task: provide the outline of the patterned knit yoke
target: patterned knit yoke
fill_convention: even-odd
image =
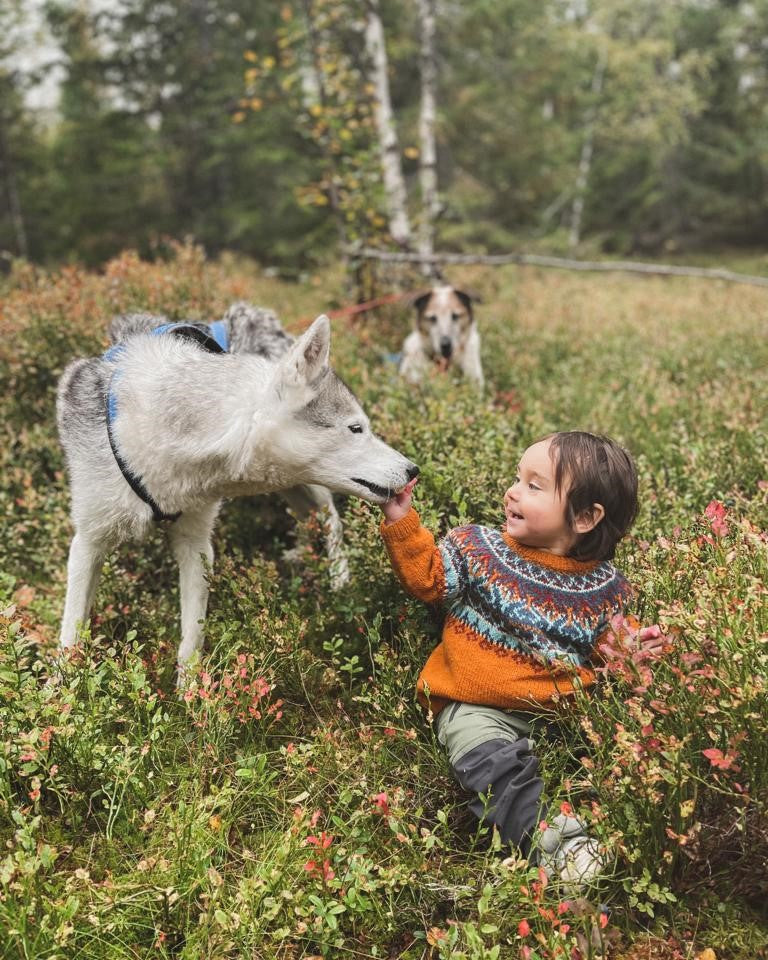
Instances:
[[[439,545],[445,575],[445,595],[450,616],[476,633],[491,645],[532,656],[544,663],[561,660],[579,668],[591,662],[596,638],[607,628],[609,618],[617,611],[617,595],[627,583],[611,562],[580,562],[523,546],[499,530],[477,525],[469,525],[452,530]]]

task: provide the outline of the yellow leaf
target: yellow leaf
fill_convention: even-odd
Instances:
[[[403,152],[406,157],[410,159],[414,159],[418,158],[419,154],[419,149],[416,147],[410,146],[405,148]]]
[[[209,825],[212,830],[216,831],[220,829],[222,824],[222,820],[220,815],[214,813],[209,819]]]
[[[244,52],[244,58],[250,62],[257,62],[258,56],[254,51],[248,50]]]
[[[695,960],[717,960],[715,952],[712,948],[706,948],[696,956]]]

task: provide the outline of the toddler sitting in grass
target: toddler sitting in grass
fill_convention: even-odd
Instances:
[[[555,432],[525,450],[511,485],[504,494],[505,522],[501,530],[472,524],[454,529],[437,545],[410,503],[416,479],[383,506],[381,530],[394,570],[407,590],[422,601],[444,604],[446,615],[441,639],[418,677],[417,697],[435,717],[437,734],[460,785],[478,795],[469,805],[476,815],[499,831],[502,842],[516,845],[526,856],[535,856],[550,876],[557,875],[568,890],[575,891],[598,875],[603,862],[598,845],[578,818],[559,812],[542,832],[536,851],[531,850],[533,834],[543,815],[541,796],[543,788],[532,734],[545,730],[561,699],[574,695],[575,684],[586,687],[594,682],[593,656],[612,616],[620,611],[631,594],[627,581],[611,562],[618,542],[629,530],[637,511],[637,473],[630,455],[612,440],[584,432]]]

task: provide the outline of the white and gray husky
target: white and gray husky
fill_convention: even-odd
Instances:
[[[168,332],[172,331],[197,338],[207,349],[255,354],[274,361],[280,359],[294,342],[294,338],[285,332],[277,316],[273,311],[248,302],[238,302],[231,305],[221,320],[209,324],[195,323],[172,323],[167,316],[147,313],[133,313],[114,316],[109,326],[109,335],[113,347],[138,334]],[[334,589],[342,587],[349,579],[348,562],[342,546],[343,528],[331,492],[325,487],[307,484],[281,490],[280,494],[298,520],[305,519],[314,511],[321,513],[324,521],[326,550],[329,561],[330,582]],[[295,549],[284,551],[283,557],[292,562],[300,557],[301,549],[298,545]]]
[[[116,345],[101,357],[75,360],[65,369],[58,387],[57,422],[69,469],[74,533],[69,555],[66,598],[60,638],[62,648],[76,643],[79,626],[87,622],[105,553],[123,540],[145,536],[157,520],[168,520],[171,545],[180,569],[181,643],[177,654],[180,682],[186,666],[200,648],[208,594],[204,565],[212,563],[211,532],[223,498],[276,491],[316,503],[330,500],[328,489],[382,504],[419,472],[417,466],[374,435],[357,399],[329,366],[330,324],[322,315],[294,342],[282,331],[273,314],[236,304],[210,333],[188,323],[157,327],[157,318],[137,314],[116,320],[111,330]],[[222,331],[230,343],[221,344]]]

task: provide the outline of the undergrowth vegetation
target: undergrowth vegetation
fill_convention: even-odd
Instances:
[[[439,622],[397,587],[378,535],[378,511],[358,501],[341,502],[352,581],[332,592],[318,523],[301,530],[302,564],[290,567],[283,556],[297,533],[277,497],[229,502],[219,522],[204,656],[183,696],[174,693],[173,661],[178,638],[177,575],[161,531],[145,546],[125,545],[106,563],[89,633],[49,686],[70,533],[66,480],[54,425],[55,383],[69,357],[99,353],[111,314],[140,308],[176,318],[216,319],[232,300],[244,298],[276,309],[292,333],[344,300],[339,274],[288,286],[239,261],[207,262],[195,247],[180,247],[171,263],[149,265],[126,253],[95,275],[71,267],[52,274],[21,265],[7,283],[0,309],[0,468],[0,941],[6,958],[449,958],[747,960],[768,956],[768,809],[768,439],[768,343],[764,291],[704,281],[575,276],[517,268],[456,272],[451,280],[477,289],[488,390],[483,398],[443,375],[414,390],[400,383],[390,360],[410,323],[404,305],[334,323],[333,362],[364,404],[377,431],[422,467],[415,500],[426,524],[440,534],[461,521],[500,522],[502,493],[523,447],[549,430],[579,428],[610,434],[634,452],[640,473],[641,513],[617,560],[638,591],[634,610],[607,646],[598,690],[563,712],[567,737],[542,752],[551,803],[578,810],[610,853],[610,873],[589,899],[567,900],[543,876],[475,825],[414,695],[415,676],[439,636]],[[638,627],[655,625],[664,652],[649,656],[634,644]]]

